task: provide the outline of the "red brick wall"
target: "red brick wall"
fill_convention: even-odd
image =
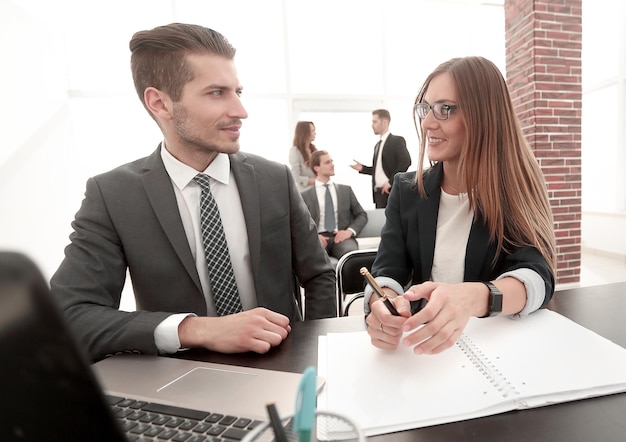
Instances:
[[[557,284],[572,283],[580,281],[581,245],[581,137],[582,81],[581,57],[582,43],[582,0],[505,0],[506,74],[510,91],[525,133],[539,161],[545,176],[554,217],[558,259]]]

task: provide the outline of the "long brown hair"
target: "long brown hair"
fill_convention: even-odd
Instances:
[[[470,206],[481,215],[488,228],[491,241],[497,242],[498,252],[505,251],[510,247],[532,246],[538,249],[556,275],[556,251],[553,218],[543,174],[533,152],[524,136],[513,106],[505,80],[497,67],[490,61],[481,57],[466,57],[452,59],[440,65],[427,77],[414,102],[421,103],[432,79],[443,73],[448,73],[457,87],[457,102],[467,135],[461,150],[457,174],[468,190]],[[415,117],[414,121],[420,142],[419,168],[416,178],[418,189],[424,195],[423,177],[426,146],[426,136]]]
[[[308,121],[298,121],[295,127],[295,132],[293,141],[293,145],[297,147],[304,159],[306,165],[309,165],[310,161],[311,154],[317,150],[314,144],[309,142],[310,136],[315,123]]]

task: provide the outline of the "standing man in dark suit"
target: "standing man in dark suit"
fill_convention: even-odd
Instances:
[[[320,242],[331,257],[338,259],[347,253],[358,249],[358,244],[355,238],[361,231],[367,222],[367,215],[349,185],[335,184],[330,178],[335,175],[333,161],[327,151],[315,151],[311,157],[310,164],[311,168],[316,175],[316,180],[314,186],[302,192],[302,196],[309,210],[314,221],[317,225]]]
[[[89,179],[82,206],[76,215],[63,262],[51,280],[51,288],[70,325],[95,360],[111,354],[130,351],[151,354],[174,353],[184,348],[201,347],[222,353],[252,352],[263,353],[280,344],[291,330],[290,322],[300,318],[294,287],[294,274],[305,289],[305,311],[307,320],[336,316],[334,271],[318,239],[316,229],[288,167],[256,156],[239,152],[240,129],[247,114],[240,100],[242,89],[234,64],[235,50],[221,34],[201,26],[175,23],[136,33],[130,41],[131,67],[136,90],[142,103],[163,133],[163,140],[151,155]],[[137,310],[132,312],[118,311],[127,270],[132,281]]]
[[[389,132],[390,114],[388,110],[384,109],[377,109],[372,112],[372,128],[375,134],[380,136],[380,140],[376,144],[374,151],[372,166],[366,166],[358,162],[350,166],[360,173],[367,174],[372,176],[372,183],[373,199],[376,208],[385,208],[390,193],[394,175],[399,172],[405,172],[411,164],[411,158],[406,146],[406,142],[404,138],[400,136],[393,135]]]

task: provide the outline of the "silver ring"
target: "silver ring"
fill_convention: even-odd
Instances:
[[[383,326],[382,322],[381,321],[380,326],[379,328],[380,332],[384,333]]]

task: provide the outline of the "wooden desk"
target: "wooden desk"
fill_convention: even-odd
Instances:
[[[535,409],[511,412],[483,418],[371,437],[372,441],[512,441],[553,442],[626,441],[626,393],[566,403]],[[317,336],[331,332],[355,331],[365,329],[365,322],[361,316],[345,317],[295,323],[290,335],[281,346],[273,349],[267,355],[247,354],[227,355],[203,351],[193,351],[186,354],[186,358],[230,364],[295,372],[302,372],[310,365],[317,366]],[[626,312],[626,282],[592,287],[563,290],[556,293],[548,307],[626,348],[626,326],[624,319]],[[392,398],[382,406],[394,406]],[[585,349],[581,348],[581,358],[585,358]]]

